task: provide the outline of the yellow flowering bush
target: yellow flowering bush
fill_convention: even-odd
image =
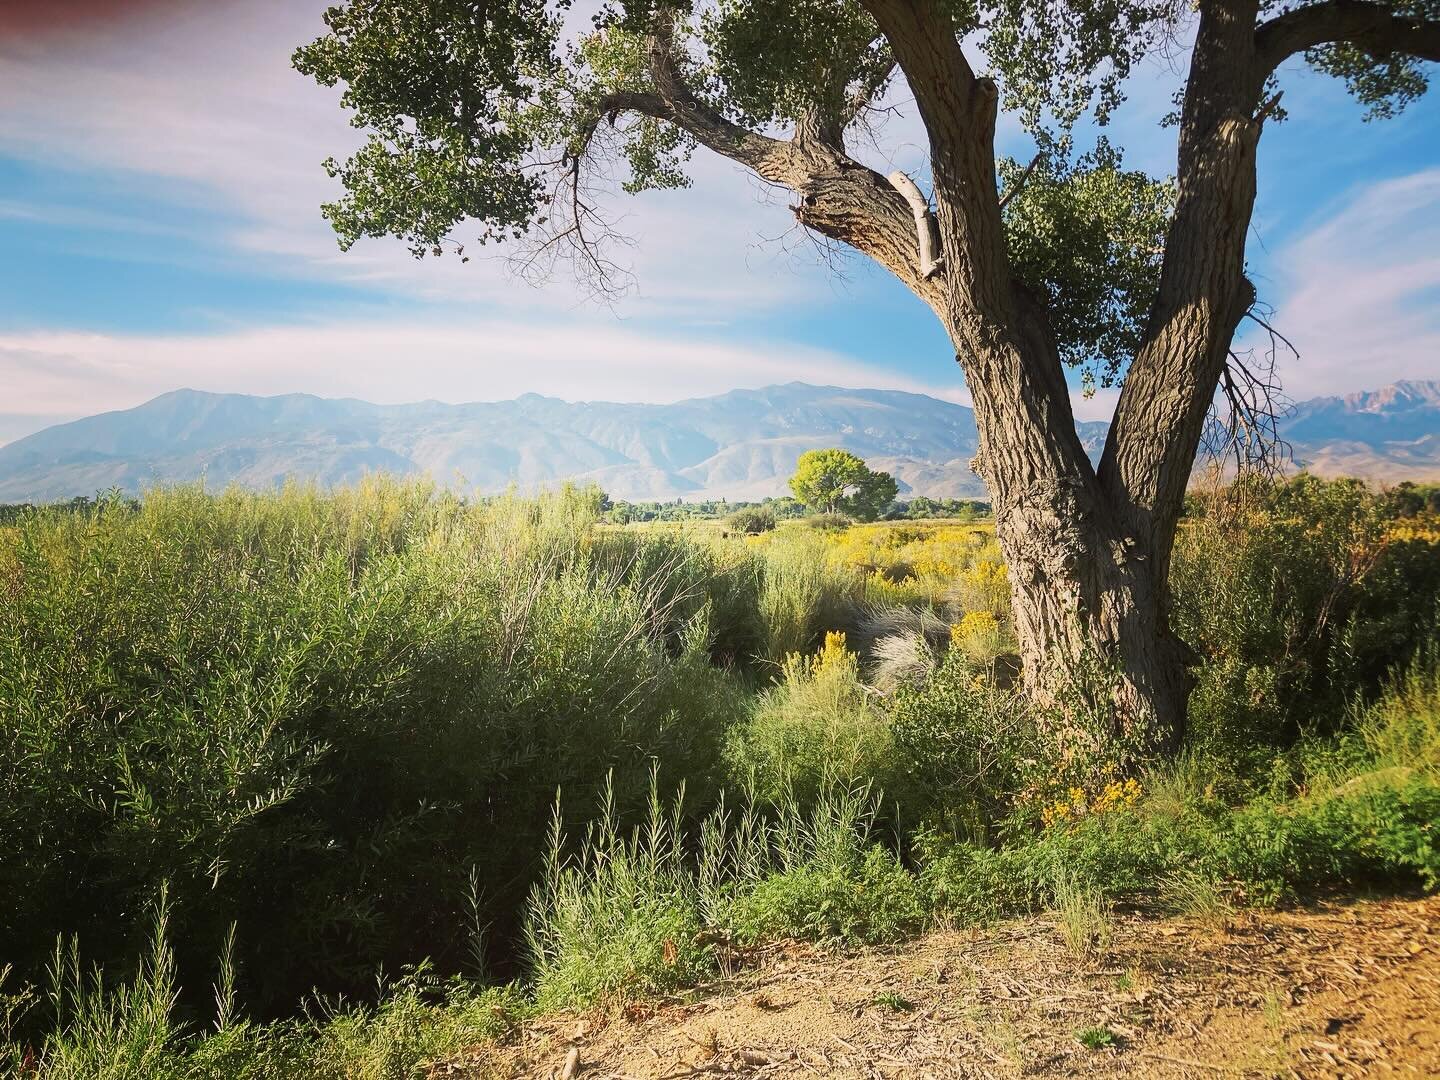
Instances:
[[[952,580],[993,544],[986,530],[973,527],[878,524],[856,526],[831,534],[828,539],[830,565],[872,573],[879,572],[893,581],[921,578]]]
[[[988,666],[1003,655],[1015,651],[1015,642],[1006,622],[988,610],[968,611],[959,622],[951,626],[951,648],[960,652],[976,663]]]
[[[951,626],[952,645],[958,645],[974,637],[993,633],[1000,627],[995,615],[989,611],[971,611],[964,615],[959,623]]]
[[[731,775],[746,778],[760,797],[775,800],[792,796],[803,803],[816,799],[831,782],[847,787],[872,783],[891,797],[909,799],[911,794],[898,762],[889,722],[875,695],[859,679],[859,657],[849,649],[845,633],[827,632],[823,646],[813,654],[790,653],[781,665],[781,680],[762,694],[746,722],[731,730],[725,752]]]
[[[831,671],[842,670],[848,673],[857,670],[857,657],[847,648],[847,635],[842,631],[828,631],[825,636],[824,643],[813,662],[812,677],[819,678]]]
[[[1010,590],[1007,569],[1003,563],[984,560],[975,563],[958,575],[955,588],[956,596],[961,606],[970,612],[988,612],[998,617],[1009,613],[1010,607]]]
[[[1387,530],[1385,538],[1396,541],[1416,541],[1433,544],[1440,544],[1440,515],[1426,515],[1391,522]]]
[[[1071,786],[1041,808],[1041,820],[1046,827],[1073,824],[1085,818],[1094,817],[1133,807],[1143,795],[1142,787],[1134,778],[1123,780],[1109,779],[1096,793],[1088,793],[1081,786]],[[1113,772],[1113,766],[1108,771]]]

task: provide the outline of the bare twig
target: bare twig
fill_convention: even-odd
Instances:
[[[1024,188],[1034,170],[1037,168],[1043,157],[1043,153],[1037,153],[1010,189],[1000,198],[999,209],[1003,212],[1012,199]]]
[[[1277,475],[1293,460],[1291,446],[1280,435],[1280,422],[1294,412],[1294,406],[1284,395],[1276,369],[1280,349],[1298,357],[1294,344],[1270,324],[1268,311],[1256,305],[1244,316],[1264,329],[1268,336],[1268,346],[1262,350],[1248,349],[1243,354],[1231,349],[1218,387],[1224,403],[1213,404],[1202,437],[1202,449],[1217,462],[1232,461],[1237,473]]]

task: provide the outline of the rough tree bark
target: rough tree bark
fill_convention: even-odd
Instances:
[[[617,94],[601,102],[596,117],[632,110],[677,124],[702,144],[798,194],[793,210],[800,224],[862,252],[890,270],[937,314],[947,331],[974,400],[980,447],[976,467],[993,496],[999,540],[1010,571],[1014,617],[1029,693],[1053,704],[1062,746],[1078,755],[1100,752],[1131,764],[1180,745],[1188,695],[1187,650],[1170,629],[1168,573],[1177,524],[1206,413],[1220,380],[1234,331],[1255,297],[1244,271],[1245,240],[1255,196],[1256,147],[1269,105],[1259,104],[1267,79],[1294,52],[1338,39],[1440,59],[1440,31],[1358,0],[1310,5],[1257,27],[1258,0],[1203,0],[1180,126],[1177,205],[1169,230],[1159,293],[1127,376],[1099,468],[1092,467],[1076,433],[1063,366],[1044,302],[1013,276],[1009,265],[994,167],[997,88],[970,68],[947,10],[932,0],[862,0],[909,85],[929,136],[935,210],[933,222],[909,178],[888,179],[847,156],[844,129],[866,104],[863,94],[838,116],[807,116],[787,140],[750,131],[709,110],[685,84],[663,12],[650,45],[653,94]]]
[[[1167,552],[1135,532],[1128,515],[1101,483],[1078,438],[1058,349],[1042,303],[1010,274],[995,182],[993,140],[997,94],[993,83],[972,73],[944,16],[932,6],[897,0],[873,0],[868,6],[896,52],[928,131],[947,288],[941,313],[974,400],[981,447],[977,467],[994,500],[998,537],[1010,571],[1012,606],[1028,690],[1032,698],[1052,704],[1063,749],[1079,754],[1118,749],[1112,743],[1122,736],[1136,755],[1173,750],[1182,733],[1186,694],[1185,651],[1168,628]],[[1102,705],[1103,726],[1095,726],[1095,704]]]

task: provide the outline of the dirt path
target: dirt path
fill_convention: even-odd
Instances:
[[[987,931],[939,933],[892,952],[840,957],[791,948],[697,1000],[631,1007],[621,1014],[566,1015],[529,1025],[508,1048],[485,1050],[436,1070],[435,1076],[561,1077],[569,1057],[575,1077],[689,1078],[718,1076],[899,1078],[1036,1076],[1167,1077],[1272,1076],[1291,1077],[1440,1076],[1440,897],[1425,900],[1365,902],[1294,913],[1241,914],[1223,926],[1118,916],[1109,955],[1100,961],[1079,961],[1067,951],[1053,921],[1038,918]],[[1088,1028],[1095,1045],[1091,1050],[1078,1037]]]

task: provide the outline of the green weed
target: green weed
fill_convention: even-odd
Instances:
[[[1120,1038],[1106,1026],[1093,1026],[1082,1029],[1078,1032],[1076,1037],[1081,1044],[1091,1051],[1097,1051],[1118,1046]]]

